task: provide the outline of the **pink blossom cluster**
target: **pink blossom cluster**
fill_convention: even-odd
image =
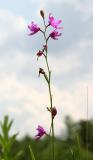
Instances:
[[[63,34],[58,31],[59,28],[59,30],[64,28],[63,27],[59,27],[59,26],[62,22],[62,20],[54,20],[56,19],[52,16],[51,12],[49,15],[49,19],[48,22],[47,27],[51,26],[55,29],[50,33],[48,39],[50,37],[55,40],[58,40],[58,37],[62,35]],[[33,22],[29,25],[28,24],[28,28],[30,31],[29,36],[30,34],[30,36],[35,34],[40,31],[42,31],[38,25]]]

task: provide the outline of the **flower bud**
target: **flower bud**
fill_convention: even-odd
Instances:
[[[54,106],[51,110],[52,115],[53,119],[54,119],[54,118],[57,114],[57,110]]]
[[[40,14],[44,20],[44,11],[42,10],[40,10]]]
[[[43,45],[45,51],[47,51],[47,45]]]
[[[44,75],[45,73],[43,69],[41,68],[39,68],[39,77],[41,73],[42,74]]]
[[[42,56],[44,54],[42,50],[41,52],[40,49],[37,54],[38,57]]]

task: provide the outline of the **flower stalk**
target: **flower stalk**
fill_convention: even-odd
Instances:
[[[28,28],[30,31],[29,35],[31,35],[35,34],[40,31],[43,35],[45,43],[43,46],[43,49],[38,51],[37,56],[37,61],[39,57],[43,56],[45,59],[46,66],[47,68],[47,72],[43,71],[45,70],[41,68],[39,68],[39,77],[42,74],[47,83],[48,87],[50,103],[50,107],[48,108],[47,106],[47,110],[50,112],[51,116],[51,123],[49,135],[49,137],[51,133],[52,134],[51,139],[52,144],[51,142],[51,144],[52,148],[51,146],[52,152],[52,160],[55,160],[55,146],[54,139],[55,141],[54,125],[54,119],[57,113],[56,107],[53,107],[53,102],[51,86],[51,72],[48,60],[48,41],[50,38],[54,40],[58,40],[58,39],[61,35],[61,33],[57,30],[59,29],[63,29],[63,27],[59,27],[60,23],[61,25],[62,20],[55,20],[55,19],[50,12],[49,16],[49,20],[47,26],[46,24],[44,11],[42,10],[41,9],[40,14],[43,20],[44,26],[44,30],[40,29],[36,23],[32,22],[31,25],[28,25]],[[38,140],[39,139],[44,135],[47,135],[46,130],[45,132],[44,128],[39,125],[37,129],[38,133],[36,136]],[[47,28],[50,26],[54,28],[54,29],[48,36],[47,38],[46,34]]]
[[[52,97],[51,84],[51,73],[48,61],[48,38],[46,37],[46,29],[47,27],[45,23],[45,19],[43,19],[44,21],[45,31],[43,32],[42,32],[44,36],[45,42],[46,47],[47,45],[45,52],[46,50],[46,56],[44,56],[46,61],[47,68],[48,72],[48,80],[49,78],[48,85],[49,92],[50,102],[50,106],[51,112],[53,108]],[[54,135],[54,120],[52,115],[52,111],[51,113],[51,124],[50,128],[51,126],[52,136],[52,154],[53,158],[51,159],[55,160],[55,152],[54,139],[55,138]]]

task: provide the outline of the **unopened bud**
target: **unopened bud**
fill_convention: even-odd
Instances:
[[[43,51],[38,50],[40,51],[37,53],[38,58],[39,57],[42,56],[44,54]]]
[[[39,77],[41,73],[42,74],[44,75],[45,73],[43,69],[41,68],[39,68]]]
[[[54,106],[51,110],[52,115],[53,119],[57,114],[57,110]]]
[[[42,10],[40,10],[40,14],[44,20],[44,11]]]
[[[47,45],[43,45],[45,51],[47,51]]]

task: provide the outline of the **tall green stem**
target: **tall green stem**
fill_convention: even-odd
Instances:
[[[47,45],[48,39],[46,37],[46,33],[45,35],[46,31],[46,27],[45,22],[44,20],[45,31],[43,33],[45,41],[46,49],[46,53],[45,58],[48,72],[48,80],[49,78],[48,85],[49,92],[50,102],[50,106],[51,112],[53,108],[52,97],[51,84],[51,73],[48,61],[48,53],[47,55],[48,51],[48,46]],[[52,151],[53,155],[52,153],[53,157],[53,160],[55,160],[55,153],[54,140],[54,120],[52,114],[52,112],[51,113],[51,123],[52,137]]]

